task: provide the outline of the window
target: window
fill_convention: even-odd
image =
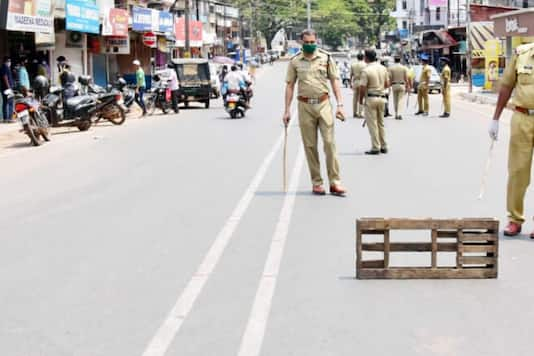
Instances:
[[[407,29],[407,21],[402,21],[402,27],[403,29]]]
[[[420,14],[423,14],[424,12],[424,0],[420,0]]]
[[[436,9],[436,20],[439,21],[441,17],[441,9],[442,8],[438,7]]]
[[[407,0],[402,0],[402,8],[403,10],[407,9]]]
[[[524,8],[528,8],[529,6],[529,1],[527,0],[523,0],[522,3],[522,7]]]

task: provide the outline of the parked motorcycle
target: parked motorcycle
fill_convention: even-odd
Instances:
[[[347,88],[350,86],[350,77],[349,72],[347,69],[343,69],[341,75],[342,83],[346,89]]]
[[[125,121],[127,108],[124,106],[121,92],[116,89],[110,88],[107,90],[93,83],[91,77],[87,76],[80,76],[79,81],[82,86],[82,92],[95,96],[97,100],[96,108],[93,115],[94,123],[98,123],[100,120],[104,119],[109,121],[116,125],[122,125]]]
[[[20,93],[9,89],[3,92],[9,98],[14,98],[14,118],[19,119],[26,134],[30,139],[33,146],[38,146],[41,144],[40,137],[46,141],[50,141],[49,136],[49,124],[44,113],[41,110],[39,101],[36,99],[25,90]]]
[[[247,105],[246,100],[242,95],[241,91],[233,90],[229,90],[224,103],[225,109],[232,119],[238,118],[239,117],[244,118],[247,109]]]
[[[97,107],[97,96],[88,94],[78,95],[68,99],[66,101],[62,100],[63,92],[63,87],[52,86],[49,92],[42,101],[43,110],[49,123],[54,127],[76,127],[81,131],[88,131],[92,124],[91,118]]]
[[[131,105],[134,103],[135,99],[135,92],[134,87],[128,85],[126,81],[123,77],[119,76],[117,80],[114,84],[113,87],[118,90],[122,93],[124,105],[127,111],[128,112],[129,112]]]
[[[171,96],[172,94],[169,85],[168,81],[165,81],[160,78],[159,75],[154,75],[151,89],[147,93],[145,101],[146,108],[148,115],[153,115],[157,107],[165,114],[171,109],[172,105]]]

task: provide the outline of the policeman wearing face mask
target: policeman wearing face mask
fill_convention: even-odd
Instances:
[[[14,102],[13,97],[9,98],[4,92],[9,89],[13,89],[14,85],[14,81],[11,69],[11,60],[8,56],[4,57],[2,66],[0,70],[0,87],[2,94],[2,116],[3,120],[7,123],[12,122],[12,117],[14,109]]]
[[[340,183],[339,167],[334,136],[334,118],[329,97],[329,90],[328,81],[331,85],[337,102],[336,117],[344,120],[343,104],[337,66],[329,53],[317,48],[316,41],[316,33],[312,30],[304,30],[300,37],[303,44],[302,52],[294,56],[289,63],[286,80],[285,111],[282,122],[287,126],[290,120],[290,110],[295,84],[298,80],[298,90],[297,97],[298,101],[299,123],[300,128],[311,177],[313,194],[320,195],[326,195],[321,174],[317,142],[317,130],[321,133],[324,149],[329,182],[329,190],[332,195],[344,196],[346,192]]]

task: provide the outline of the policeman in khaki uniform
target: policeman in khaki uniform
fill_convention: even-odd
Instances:
[[[444,112],[440,117],[442,118],[446,118],[450,116],[451,108],[451,95],[450,91],[451,71],[449,64],[450,60],[446,57],[441,57],[440,60],[445,63],[441,73],[441,79],[442,93]]]
[[[365,117],[371,140],[372,146],[371,150],[365,152],[366,154],[375,155],[388,152],[387,144],[385,140],[384,119],[384,112],[386,100],[386,92],[390,85],[388,72],[386,68],[376,61],[376,52],[372,49],[365,50],[365,60],[367,64],[361,75],[360,97],[359,100],[363,106],[364,97],[366,101],[365,108]]]
[[[534,145],[534,43],[518,46],[515,54],[507,66],[502,79],[498,100],[493,118],[489,128],[490,139],[497,140],[499,127],[499,118],[515,88],[515,93],[512,103],[514,107],[514,112],[511,122],[511,131],[509,147],[507,200],[507,206],[509,222],[504,231],[504,235],[513,236],[518,235],[521,231],[521,227],[525,220],[524,213],[524,197],[530,182],[532,161]],[[534,239],[534,232],[529,236]]]
[[[364,55],[360,52],[357,56],[357,61],[351,65],[351,85],[353,89],[353,118],[363,118],[362,110],[363,106],[359,104],[359,95],[360,85],[361,73],[363,69],[366,65],[363,59]]]
[[[428,54],[424,53],[420,56],[423,66],[421,76],[419,81],[418,90],[418,112],[415,113],[415,115],[419,115],[428,116],[429,112],[429,89],[431,74],[431,69],[428,63],[429,59]]]
[[[408,76],[408,68],[401,64],[400,63],[401,59],[400,56],[396,56],[394,65],[388,68],[389,78],[391,82],[392,89],[393,95],[393,100],[395,115],[395,119],[402,120],[402,106],[400,103],[404,96],[405,92],[409,92],[410,88],[410,82]]]
[[[321,175],[318,148],[318,137],[317,130],[321,133],[326,160],[327,171],[330,184],[330,193],[339,196],[344,196],[346,191],[340,184],[339,166],[334,138],[334,119],[330,102],[328,82],[330,81],[338,104],[335,116],[344,121],[345,117],[343,110],[341,91],[338,75],[338,71],[334,61],[328,53],[316,47],[316,33],[312,30],[304,30],[301,34],[300,38],[303,43],[302,52],[294,56],[289,62],[286,81],[285,110],[283,121],[286,127],[290,120],[290,110],[295,84],[298,80],[298,99],[299,123],[313,187],[312,192],[318,195],[326,195]]]

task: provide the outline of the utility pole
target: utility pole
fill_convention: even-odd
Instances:
[[[311,26],[311,0],[307,0],[307,28],[309,29],[313,28]]]
[[[466,63],[467,75],[469,82],[469,93],[472,93],[473,88],[472,87],[472,65],[471,61],[472,55],[472,44],[470,39],[471,29],[471,23],[470,4],[470,0],[466,0],[466,7],[467,7],[466,11],[467,21],[466,32],[467,50]]]
[[[184,57],[186,58],[191,58],[190,47],[190,5],[189,0],[185,0],[185,6],[184,10],[185,16],[185,50]]]
[[[447,23],[447,28],[449,28],[450,22],[450,10],[451,0],[447,0],[447,18],[446,25]]]

